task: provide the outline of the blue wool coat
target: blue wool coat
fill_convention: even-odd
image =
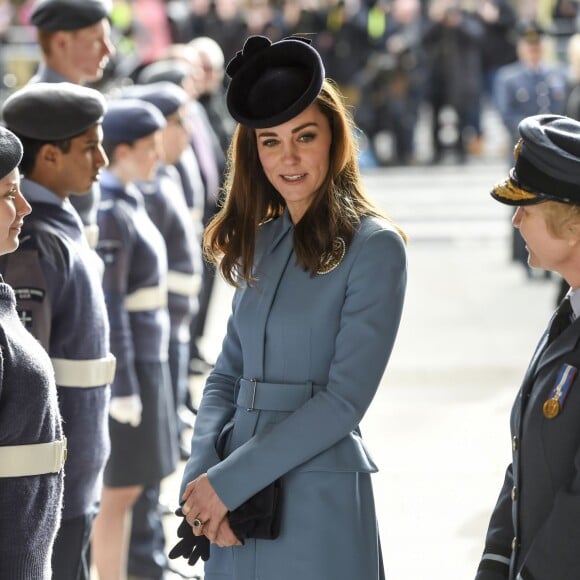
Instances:
[[[365,218],[339,266],[326,274],[312,276],[296,264],[293,248],[293,226],[287,214],[262,226],[257,239],[255,270],[257,284],[236,291],[222,351],[207,381],[192,440],[192,455],[185,468],[183,486],[205,471],[221,499],[231,511],[279,477],[282,483],[282,530],[277,540],[247,540],[244,546],[220,549],[212,545],[210,558],[205,567],[206,579],[319,580],[342,578],[376,580],[383,575],[370,474],[378,470],[363,443],[358,426],[374,396],[391,353],[400,320],[406,283],[406,257],[403,241],[390,225],[379,219]]]

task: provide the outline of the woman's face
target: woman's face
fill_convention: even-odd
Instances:
[[[304,111],[289,121],[273,128],[256,129],[258,155],[267,179],[285,200],[293,222],[297,223],[303,216],[309,207],[327,175],[329,170],[332,137],[329,121],[315,102]]]
[[[16,168],[0,180],[0,254],[4,254],[12,252],[17,249],[19,242],[19,236],[23,222],[23,218],[31,212],[31,207],[23,196],[20,190],[20,177],[18,169]]]
[[[532,267],[553,271],[564,275],[569,267],[573,247],[576,241],[555,237],[548,228],[543,203],[533,205],[518,206],[512,220],[514,227],[518,228],[525,242],[528,253],[528,264]]]

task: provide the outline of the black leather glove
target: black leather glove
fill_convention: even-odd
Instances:
[[[276,480],[256,494],[233,511],[228,513],[228,522],[233,532],[243,545],[246,538],[263,539],[276,539],[280,533],[281,497],[281,491],[280,480]],[[195,536],[180,507],[175,511],[175,515],[183,518],[177,532],[178,537],[182,538],[170,551],[168,557],[174,559],[181,557],[188,559],[189,565],[193,566],[201,558],[204,562],[209,559],[210,551],[210,543],[206,535]]]
[[[210,543],[208,538],[204,535],[198,536],[194,536],[192,527],[186,520],[180,506],[175,512],[175,515],[184,518],[177,531],[177,536],[182,539],[172,548],[168,555],[169,559],[176,559],[180,557],[184,557],[188,560],[188,564],[192,566],[196,564],[200,557],[204,562],[208,560],[210,555]]]

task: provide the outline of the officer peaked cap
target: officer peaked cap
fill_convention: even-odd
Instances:
[[[521,121],[518,128],[521,137],[515,149],[515,165],[511,170],[508,179],[494,188],[491,195],[499,201],[511,205],[529,205],[549,201],[554,201],[576,205],[580,205],[580,122],[571,118],[559,115],[545,114],[528,117]]]
[[[29,84],[9,96],[3,105],[2,113],[6,126],[19,136],[42,141],[54,141],[63,140],[78,136],[102,120],[106,107],[106,99],[97,90],[66,82],[61,83],[43,83]]]
[[[310,40],[299,37],[289,37],[274,43],[264,36],[255,35],[248,38],[243,47],[226,67],[226,72],[231,78],[227,93],[227,106],[233,118],[243,125],[254,128],[274,127],[287,121],[298,115],[315,101],[322,87],[325,71],[320,55],[310,44]]]
[[[33,7],[30,18],[30,23],[39,29],[44,31],[77,30],[91,26],[105,18],[110,14],[112,7],[110,0],[38,0]]]
[[[23,153],[23,148],[21,143],[14,133],[4,127],[0,127],[0,179],[2,179],[17,167],[21,160]]]

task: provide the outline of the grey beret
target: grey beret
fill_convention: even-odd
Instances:
[[[106,107],[106,99],[97,90],[66,82],[61,83],[42,83],[30,84],[10,95],[3,105],[2,114],[6,126],[19,136],[42,141],[51,141],[67,139],[81,134],[103,118]]]
[[[516,147],[515,156],[515,164],[511,171],[507,181],[497,185],[491,195],[498,200],[509,205],[528,205],[551,200],[580,206],[580,122],[568,117],[550,114],[530,116],[521,121],[518,128],[521,137]]]
[[[47,31],[70,30],[76,30],[91,26],[108,16],[112,8],[110,0],[38,0],[33,7],[30,18],[30,23],[39,29]]]
[[[157,107],[147,102],[137,99],[118,99],[110,102],[103,121],[104,140],[110,143],[131,143],[145,137],[166,126],[166,122],[164,117]]]
[[[2,179],[17,167],[23,155],[23,149],[20,140],[9,130],[0,126],[0,179]]]
[[[180,86],[185,78],[191,75],[191,68],[187,63],[181,60],[173,59],[154,61],[142,69],[138,75],[137,81],[141,84],[148,84],[163,81],[168,81]]]
[[[167,81],[163,81],[145,85],[133,85],[122,90],[121,98],[136,98],[150,103],[157,107],[165,117],[175,113],[182,106],[188,102],[189,97],[185,90],[177,85]]]

